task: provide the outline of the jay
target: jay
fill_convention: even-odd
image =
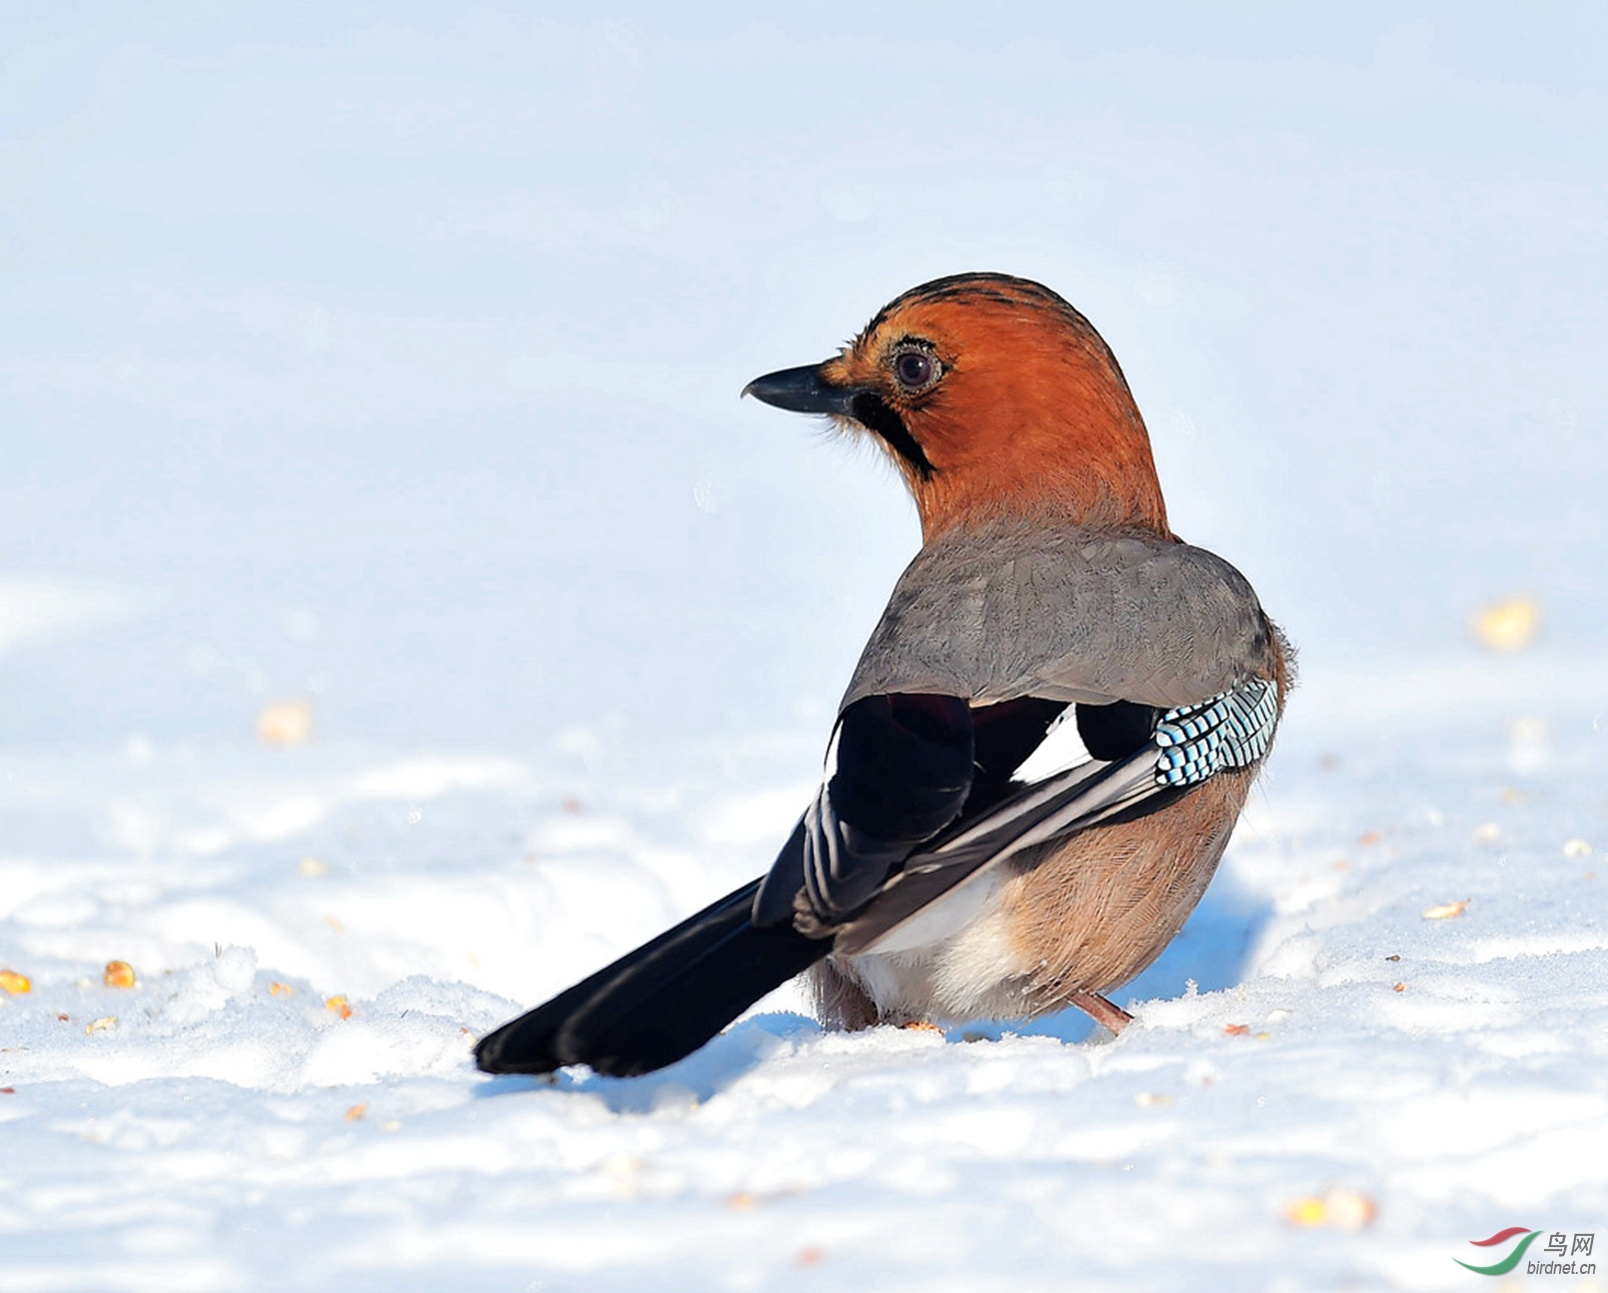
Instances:
[[[762,996],[797,975],[808,973],[823,1022],[842,1027],[1028,1017],[1075,1005],[1117,1033],[1130,1017],[1102,995],[1144,970],[1176,935],[1208,885],[1278,724],[1291,679],[1292,651],[1242,574],[1227,562],[1171,533],[1145,426],[1115,357],[1086,318],[1044,285],[999,274],[963,274],[926,283],[894,299],[833,359],[757,378],[743,393],[785,410],[824,415],[877,441],[902,476],[918,508],[924,544],[898,582],[843,695],[820,787],[768,872],[478,1042],[475,1059],[487,1073],[543,1073],[578,1063],[610,1076],[646,1073],[691,1054]]]

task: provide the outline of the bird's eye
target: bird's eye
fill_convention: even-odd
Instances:
[[[893,367],[895,376],[901,387],[912,393],[923,391],[932,385],[941,374],[941,365],[935,356],[923,350],[909,349],[896,354]]]

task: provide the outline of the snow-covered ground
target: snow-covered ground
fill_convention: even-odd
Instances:
[[[1608,823],[1601,774],[1608,733],[1568,706],[1557,717],[1439,714],[1380,725],[1307,724],[1290,735],[1204,906],[1166,957],[1127,992],[1139,1022],[1116,1042],[1061,1016],[1023,1027],[825,1035],[785,991],[693,1058],[647,1079],[487,1080],[471,1072],[470,1038],[755,871],[800,804],[787,748],[699,750],[701,774],[616,774],[509,760],[346,751],[209,754],[145,750],[4,761],[4,811],[24,835],[0,866],[0,944],[34,989],[3,1004],[4,1289],[461,1288],[939,1288],[1467,1288],[1467,1241],[1511,1226],[1597,1231],[1608,1212]],[[104,987],[104,961],[134,965],[137,987]],[[1329,1225],[1289,1219],[1323,1200]]]
[[[733,5],[564,19],[520,6],[182,7],[7,8],[0,28],[0,972],[0,1277],[0,1290],[1472,1288],[1477,1240],[1514,1225],[1608,1241],[1608,491],[1603,22],[1588,5],[1513,22],[1505,10],[1206,11],[819,7],[787,17]],[[838,689],[915,537],[909,510],[875,461],[733,396],[757,372],[821,357],[892,293],[934,274],[987,266],[1040,277],[1079,303],[1114,343],[1150,421],[1177,529],[1239,563],[1303,649],[1303,684],[1264,782],[1199,913],[1160,962],[1124,992],[1138,1023],[1115,1041],[1064,1015],[1024,1025],[824,1035],[786,989],[684,1064],[640,1081],[484,1079],[471,1070],[470,1039],[764,867],[811,784]],[[1540,607],[1535,643],[1502,655],[1470,637],[1469,615],[1513,596]],[[1602,1288],[1608,1280],[1516,1273],[1518,1286]]]

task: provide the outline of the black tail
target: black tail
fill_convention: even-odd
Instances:
[[[703,1045],[752,1003],[828,954],[832,941],[807,938],[787,923],[758,929],[750,921],[753,900],[760,882],[755,880],[533,1010],[482,1038],[475,1051],[478,1068],[489,1073],[547,1073],[565,1065],[585,1063],[599,1073],[615,1076],[636,1076],[672,1064]]]

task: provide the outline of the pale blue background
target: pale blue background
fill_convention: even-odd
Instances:
[[[1603,644],[1605,256],[1603,23],[1595,6],[1210,6],[725,6],[596,8],[325,4],[6,6],[0,22],[0,609],[52,589],[73,611],[0,635],[0,743],[246,741],[263,696],[313,692],[323,739],[543,747],[579,723],[617,744],[825,722],[860,643],[917,538],[910,508],[874,456],[824,442],[808,423],[736,399],[752,375],[824,356],[897,290],[941,273],[990,267],[1043,279],[1084,309],[1119,353],[1150,422],[1176,528],[1239,563],[1305,649],[1308,671],[1465,654],[1467,612],[1483,599],[1518,591],[1542,596],[1553,646]]]

